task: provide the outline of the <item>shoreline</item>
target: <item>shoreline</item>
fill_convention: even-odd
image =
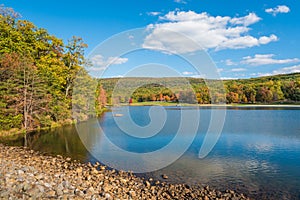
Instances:
[[[271,107],[278,108],[291,108],[295,107],[296,108],[300,108],[300,104],[193,104],[167,103],[168,102],[163,103],[157,102],[159,103],[153,102],[145,102],[141,103],[133,103],[129,105],[130,104],[121,104],[117,106],[154,106],[173,107],[177,106],[180,107],[268,107],[273,108]]]
[[[63,199],[67,198],[76,199],[203,199],[207,200],[212,199],[250,199],[243,195],[230,190],[222,191],[216,191],[208,186],[204,187],[200,185],[194,186],[190,186],[183,184],[169,184],[151,179],[146,180],[128,172],[109,170],[104,166],[97,163],[95,165],[89,164],[84,164],[70,158],[65,158],[59,155],[55,156],[50,156],[22,147],[11,147],[0,144],[0,198],[26,199],[31,198],[38,198]]]

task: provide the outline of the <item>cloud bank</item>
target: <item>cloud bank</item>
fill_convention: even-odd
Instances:
[[[249,34],[250,29],[249,26],[258,22],[262,19],[254,13],[249,13],[248,15],[241,17],[217,16],[210,16],[207,12],[197,13],[193,11],[172,11],[163,16],[160,17],[161,23],[147,25],[150,33],[146,38],[144,42],[143,47],[148,49],[169,51],[173,53],[188,53],[204,49],[212,49],[216,50],[229,49],[240,49],[263,45],[279,40],[277,36],[273,34],[266,36],[256,37]],[[187,37],[178,37],[179,33]],[[191,39],[196,42],[191,42]],[[198,44],[202,46],[200,48]]]
[[[240,62],[243,64],[246,64],[254,66],[264,65],[277,64],[282,64],[295,63],[300,62],[300,61],[298,58],[288,59],[274,59],[274,54],[257,54],[253,57],[249,56],[242,58],[244,59]]]

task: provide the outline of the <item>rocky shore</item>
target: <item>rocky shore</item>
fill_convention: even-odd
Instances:
[[[105,169],[105,167],[97,163],[95,165],[89,164],[83,164],[73,160],[59,156],[48,156],[35,151],[20,147],[11,147],[0,144],[0,199],[95,199],[187,199],[202,199],[206,200],[213,199],[248,199],[242,194],[238,194],[230,190],[222,192],[207,187],[197,186],[191,186],[180,184],[168,184],[157,181],[151,179],[147,180],[137,177],[131,173]]]

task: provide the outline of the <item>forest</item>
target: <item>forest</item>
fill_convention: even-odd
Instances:
[[[192,78],[121,78],[96,79],[90,76],[84,66],[90,65],[83,55],[87,47],[82,38],[74,36],[66,44],[60,39],[48,33],[45,29],[37,27],[29,21],[20,19],[19,14],[8,8],[0,6],[0,132],[26,132],[37,129],[57,126],[69,123],[75,123],[101,114],[106,108],[107,104],[112,105],[133,102],[141,102],[158,101],[179,103],[207,104],[224,102],[229,103],[260,103],[264,104],[277,103],[296,103],[300,101],[300,73],[247,79],[231,80],[222,81],[218,80],[207,80]],[[75,79],[79,77],[82,85],[75,98],[74,91]],[[225,85],[221,88],[207,86],[208,81],[211,85]],[[95,102],[89,103],[86,98],[95,98]],[[96,89],[86,89],[96,84]],[[74,110],[76,114],[71,115]]]
[[[300,101],[300,73],[296,73],[292,74],[278,75],[247,79],[229,80],[222,81],[222,83],[224,90],[220,92],[213,88],[207,86],[206,82],[211,81],[197,78],[120,78],[102,79],[100,82],[107,94],[109,104],[128,103],[130,98],[134,102],[158,101],[175,102],[201,104],[222,103],[226,103],[230,104],[234,103],[243,104],[278,104],[283,103],[288,104],[294,104]],[[116,86],[121,89],[117,90],[115,88]],[[132,88],[138,88],[133,91],[132,93]],[[137,87],[142,84],[144,86]]]

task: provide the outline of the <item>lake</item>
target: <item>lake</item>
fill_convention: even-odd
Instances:
[[[169,178],[165,181],[173,183],[204,184],[222,190],[231,189],[246,194],[250,197],[257,199],[300,199],[300,107],[228,107],[185,107],[166,107],[156,110],[149,106],[114,107],[112,112],[107,112],[99,119],[94,119],[76,126],[67,126],[49,131],[30,134],[27,139],[27,145],[33,149],[52,154],[65,155],[84,162],[96,162],[98,157],[106,159],[111,158],[110,165],[114,167],[113,159],[121,162],[125,170],[133,166],[142,168],[151,163],[157,164],[157,158],[136,164],[132,157],[125,157],[112,149],[103,138],[103,134],[96,127],[100,124],[107,138],[118,147],[131,153],[144,154],[159,151],[175,139],[180,125],[182,112],[190,116],[190,123],[195,123],[193,113],[197,111],[200,115],[199,127],[195,134],[188,131],[174,144],[180,147],[180,142],[192,141],[187,150],[180,158],[168,166],[159,170],[137,175],[162,180],[161,175],[166,173]],[[221,136],[212,150],[205,158],[200,159],[198,155],[209,125],[210,119],[213,111],[227,112]],[[146,138],[139,138],[123,133],[130,130],[120,129],[116,123],[116,119],[123,123],[129,114],[133,121],[140,128],[146,127],[157,119],[155,123],[161,126],[156,135]],[[158,159],[166,159],[178,153],[178,149],[174,147],[172,151],[161,151]],[[162,125],[159,121],[162,116],[166,117],[166,121]],[[148,129],[141,129],[141,135],[146,134]],[[81,140],[87,145],[90,153],[86,149]],[[114,118],[114,113],[117,113],[119,117]],[[16,145],[21,141],[15,141]],[[79,129],[80,135],[76,134]]]

